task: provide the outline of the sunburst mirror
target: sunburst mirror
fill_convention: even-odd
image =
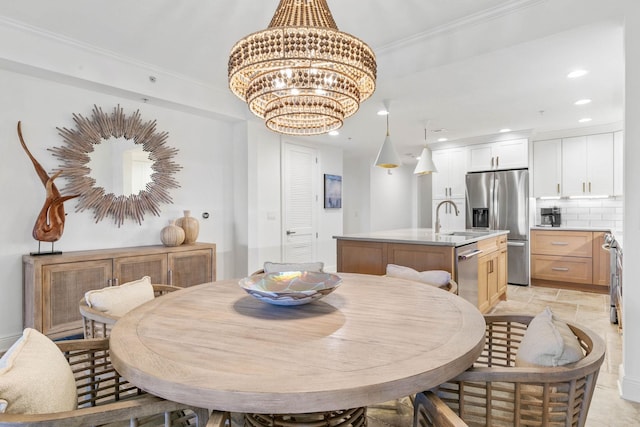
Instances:
[[[66,145],[50,149],[55,157],[61,161],[60,168],[67,180],[64,193],[79,194],[76,212],[93,209],[96,223],[107,217],[112,217],[119,228],[126,219],[131,219],[141,224],[145,214],[150,213],[159,216],[161,203],[173,203],[168,190],[180,187],[174,176],[181,167],[173,160],[178,150],[166,145],[168,133],[156,131],[156,120],[142,122],[139,110],[127,117],[119,104],[109,115],[100,108],[94,105],[90,119],[74,113],[75,129],[57,128]]]

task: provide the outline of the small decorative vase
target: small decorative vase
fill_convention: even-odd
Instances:
[[[176,224],[184,230],[185,237],[184,244],[192,244],[196,242],[198,236],[199,230],[199,223],[196,218],[191,216],[190,210],[184,210],[184,217],[180,218],[176,220]]]
[[[180,227],[176,225],[176,220],[170,220],[168,225],[164,227],[161,231],[160,237],[163,245],[171,247],[172,246],[179,246],[184,242],[185,238],[185,234],[184,230]]]

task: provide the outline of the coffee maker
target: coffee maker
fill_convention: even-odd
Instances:
[[[561,217],[560,208],[556,207],[550,208],[540,208],[541,221],[541,225],[543,226],[560,227],[561,223]]]

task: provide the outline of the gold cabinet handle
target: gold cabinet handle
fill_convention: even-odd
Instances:
[[[569,268],[563,267],[552,267],[552,270],[555,271],[560,271],[565,272],[569,271]]]
[[[557,194],[560,194],[560,183],[557,183]]]
[[[589,191],[590,194],[591,192],[591,182],[589,182],[589,187],[588,185]]]
[[[585,182],[583,182],[582,185],[582,190],[584,194],[585,191]]]

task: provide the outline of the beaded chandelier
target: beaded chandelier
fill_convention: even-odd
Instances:
[[[235,44],[231,51],[228,67],[229,85],[233,93],[246,102],[253,113],[264,119],[268,128],[278,133],[294,135],[309,135],[322,134],[340,128],[345,120],[358,110],[360,103],[370,97],[375,90],[376,72],[375,54],[369,46],[357,38],[338,30],[325,0],[281,0],[268,28],[247,36]]]

